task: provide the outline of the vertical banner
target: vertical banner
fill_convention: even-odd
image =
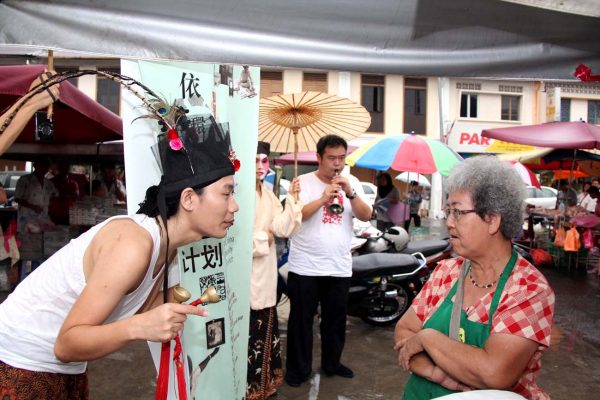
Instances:
[[[229,130],[233,148],[242,166],[236,174],[235,198],[240,207],[235,216],[235,222],[224,239],[205,239],[177,250],[181,274],[181,285],[192,293],[192,300],[198,298],[208,286],[214,286],[219,294],[220,302],[204,306],[211,314],[206,318],[191,316],[186,322],[182,337],[187,384],[190,399],[243,399],[245,395],[247,361],[249,313],[249,286],[252,258],[252,232],[255,204],[255,150],[257,146],[259,69],[248,66],[170,62],[122,61],[122,74],[140,79],[143,83],[170,103],[177,101],[189,110],[188,117],[191,121],[197,116],[211,113],[224,129]],[[138,98],[122,91],[125,155],[130,213],[137,211],[137,204],[143,200],[146,189],[160,180],[160,175],[150,147],[156,140],[157,129],[155,120],[134,119],[145,113]],[[173,365],[171,365],[170,398],[175,398]],[[160,345],[150,344],[156,363]]]

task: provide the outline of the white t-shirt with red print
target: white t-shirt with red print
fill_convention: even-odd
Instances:
[[[309,218],[303,221],[300,230],[292,237],[288,262],[289,271],[304,276],[321,276],[350,277],[352,273],[352,262],[350,250],[353,231],[353,212],[351,202],[341,190],[338,197],[340,203],[344,208],[343,213],[336,215],[329,213],[326,206],[321,207]],[[315,172],[300,175],[300,199],[305,205],[321,197],[327,185],[318,178]],[[359,196],[363,197],[364,193],[358,179],[351,175],[347,175],[349,183]]]

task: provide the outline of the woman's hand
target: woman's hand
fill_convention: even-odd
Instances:
[[[461,391],[467,391],[472,389],[468,386],[463,384],[455,380],[449,376],[440,368],[436,366],[433,366],[432,372],[429,378],[429,380],[442,386],[450,390]]]
[[[171,340],[182,330],[188,315],[208,316],[208,311],[202,308],[185,304],[169,303],[165,303],[145,313],[136,316],[136,322],[133,329],[135,330],[134,335],[137,338],[149,341],[159,342],[163,342]]]
[[[394,349],[399,352],[398,359],[399,364],[404,371],[410,371],[410,359],[415,355],[423,351],[424,350],[420,340],[420,333],[424,331],[420,331],[409,338],[400,341],[395,344]]]

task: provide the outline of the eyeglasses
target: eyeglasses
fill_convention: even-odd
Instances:
[[[467,210],[462,210],[448,207],[444,209],[444,211],[445,215],[448,220],[451,216],[452,217],[457,221],[459,220],[461,216],[467,214],[476,212],[477,211],[473,209]]]

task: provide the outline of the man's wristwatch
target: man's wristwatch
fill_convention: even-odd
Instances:
[[[353,189],[351,194],[350,195],[346,194],[346,197],[350,200],[352,200],[357,197],[357,194],[355,190]]]

